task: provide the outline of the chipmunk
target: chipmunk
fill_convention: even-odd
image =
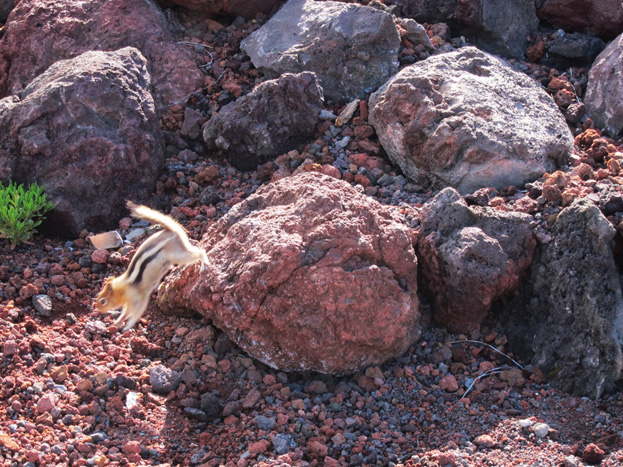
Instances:
[[[202,272],[209,261],[205,251],[191,244],[184,229],[180,224],[170,217],[145,206],[128,201],[127,205],[133,217],[143,219],[162,226],[163,230],[149,237],[140,247],[132,259],[126,272],[117,277],[107,279],[96,299],[95,308],[101,313],[105,313],[113,309],[123,306],[123,311],[114,324],[118,325],[127,319],[124,331],[131,329],[142,316],[147,306],[151,294],[158,286],[170,266],[175,265],[188,265],[200,261]]]

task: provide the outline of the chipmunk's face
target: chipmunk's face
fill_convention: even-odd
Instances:
[[[107,312],[122,305],[119,301],[115,296],[114,291],[111,280],[107,280],[103,288],[97,296],[95,303],[95,309],[102,314]]]

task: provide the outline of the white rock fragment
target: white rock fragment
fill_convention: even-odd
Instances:
[[[544,438],[548,434],[550,429],[548,425],[544,423],[537,423],[533,425],[532,430],[536,437],[540,439]]]

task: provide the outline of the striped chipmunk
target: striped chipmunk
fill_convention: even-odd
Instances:
[[[128,201],[127,206],[130,210],[133,217],[146,220],[154,224],[160,225],[164,228],[151,236],[141,244],[131,261],[127,270],[120,276],[106,280],[102,289],[96,298],[95,307],[98,312],[105,313],[116,308],[123,306],[122,313],[113,325],[117,326],[127,320],[124,331],[131,329],[145,312],[152,292],[157,288],[170,266],[175,265],[188,265],[201,261],[201,272],[209,261],[205,251],[191,244],[183,227],[171,217],[147,207]]]

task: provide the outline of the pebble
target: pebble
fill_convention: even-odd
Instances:
[[[51,316],[51,312],[53,308],[52,299],[47,295],[43,294],[33,295],[32,300],[33,306],[40,315],[48,317]]]
[[[149,369],[149,373],[150,383],[154,391],[154,392],[164,394],[177,390],[181,382],[181,375],[177,372],[168,368],[163,365],[155,365]]]
[[[254,424],[260,429],[265,431],[269,431],[273,429],[276,423],[275,419],[274,418],[270,418],[263,415],[259,415],[254,418]]]
[[[582,454],[582,458],[583,462],[590,464],[597,465],[601,463],[605,456],[605,452],[595,444],[591,443],[591,444],[587,445]]]
[[[15,340],[11,339],[8,340],[6,340],[3,346],[3,354],[6,358],[6,356],[10,356],[15,354],[19,352],[19,348]]]
[[[94,263],[101,264],[105,264],[109,255],[109,252],[105,249],[97,249],[90,255],[91,259]]]
[[[487,434],[483,434],[483,435],[478,436],[474,441],[475,444],[481,447],[486,448],[490,448],[495,447],[496,443],[491,436]]]
[[[38,413],[44,413],[49,412],[56,407],[56,405],[58,402],[58,396],[53,393],[48,393],[40,398],[36,405]]]
[[[532,430],[536,437],[540,439],[545,438],[549,432],[550,429],[548,425],[544,423],[535,423],[532,428]]]

